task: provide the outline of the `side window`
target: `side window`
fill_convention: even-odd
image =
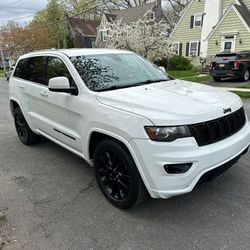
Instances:
[[[47,85],[46,69],[47,61],[47,57],[32,57],[34,58],[30,58],[28,66],[27,75],[28,73],[28,78],[27,80],[45,85]]]
[[[23,59],[19,61],[16,68],[14,73],[14,77],[18,77],[19,78],[28,80],[27,79],[27,72],[28,60],[30,59]]]
[[[76,86],[72,77],[66,66],[61,59],[54,57],[49,57],[48,64],[47,73],[48,81],[52,78],[56,77],[60,77],[63,76],[68,78],[70,83],[70,85],[71,87]]]

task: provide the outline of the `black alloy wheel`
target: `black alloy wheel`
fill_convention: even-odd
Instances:
[[[118,207],[123,209],[127,209],[142,202],[146,197],[147,192],[132,158],[125,148],[114,141],[110,140],[105,140],[100,143],[97,147],[95,151],[94,158],[94,162],[96,177],[99,186],[101,190],[107,199],[114,205]]]
[[[27,122],[26,121],[24,116],[20,108],[18,106],[14,111],[14,120],[17,133],[18,136],[22,143],[26,145],[31,145],[36,143],[40,141],[40,136],[34,133],[30,128]]]

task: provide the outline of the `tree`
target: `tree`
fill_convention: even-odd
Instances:
[[[55,42],[49,35],[47,31],[41,24],[37,23],[31,23],[23,27],[17,23],[13,22],[9,22],[8,24],[0,28],[0,34],[1,42],[4,46],[10,53],[13,58],[16,58],[25,53],[30,52],[36,50],[50,48],[54,46]]]
[[[161,60],[163,58],[167,58],[172,56],[172,51],[169,39],[168,38],[168,28],[166,23],[162,21],[158,23],[145,20],[138,20],[137,22],[128,24],[123,24],[120,22],[117,23],[115,22],[112,23],[109,31],[109,36],[108,47],[129,50],[137,53],[153,61]]]
[[[37,13],[32,21],[38,23],[46,29],[50,37],[52,37],[56,42],[56,47],[59,48],[65,47],[66,39],[66,37],[68,33],[67,25],[67,21],[65,19],[65,10],[63,6],[59,3],[59,0],[49,0],[47,5],[45,9]]]
[[[171,22],[171,23],[176,24],[178,21],[180,17],[180,15],[183,10],[186,6],[190,0],[166,0],[166,4],[167,3],[164,7],[166,15],[167,15]]]

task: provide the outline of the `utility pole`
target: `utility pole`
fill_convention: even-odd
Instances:
[[[6,73],[6,67],[3,53],[1,41],[0,43],[0,53],[2,64],[3,64],[4,74]]]

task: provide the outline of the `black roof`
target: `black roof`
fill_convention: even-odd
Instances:
[[[234,5],[235,7],[238,11],[246,23],[247,23],[248,27],[250,27],[250,12],[246,5],[245,4],[242,0],[239,0],[239,1],[241,5],[235,4]]]

